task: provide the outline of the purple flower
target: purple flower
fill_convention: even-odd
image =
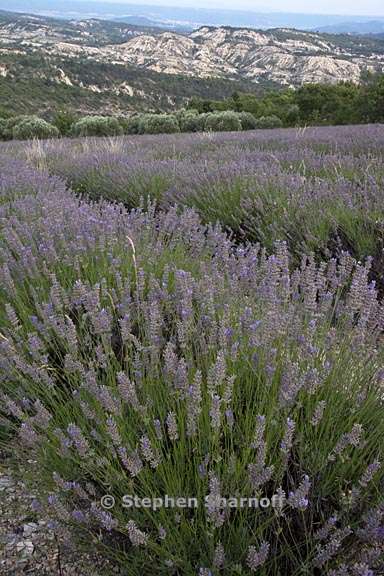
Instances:
[[[293,437],[296,425],[294,421],[289,418],[288,417],[286,424],[286,428],[283,439],[282,440],[280,445],[280,449],[287,458],[292,447],[293,441]]]
[[[145,435],[140,438],[140,446],[142,455],[145,461],[149,463],[152,468],[157,468],[160,463],[160,456],[154,451],[152,447],[151,442],[148,436]]]
[[[128,535],[131,542],[134,547],[141,546],[146,546],[148,542],[148,535],[142,531],[137,528],[136,523],[132,520],[130,520],[127,525]]]
[[[176,416],[174,412],[169,412],[167,416],[166,421],[168,433],[169,438],[173,441],[176,441],[179,437]]]
[[[264,565],[268,557],[270,548],[270,543],[263,541],[258,550],[255,546],[250,546],[248,549],[248,553],[246,561],[247,567],[253,572],[257,572],[258,568]]]
[[[76,522],[81,523],[85,523],[87,520],[86,515],[80,510],[75,510],[72,512],[72,516]]]
[[[306,509],[309,503],[308,499],[308,495],[311,485],[311,483],[308,476],[304,476],[304,477],[298,488],[294,491],[289,493],[288,503],[291,507],[302,511]]]
[[[67,430],[68,434],[72,441],[80,456],[83,457],[87,456],[89,453],[89,445],[82,432],[80,428],[72,423],[68,425]]]

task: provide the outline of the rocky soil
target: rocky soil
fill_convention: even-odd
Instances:
[[[31,503],[34,498],[22,481],[14,477],[7,460],[0,456],[0,576],[20,576],[24,575],[35,576],[107,576],[117,574],[113,566],[93,553],[89,553],[79,550],[70,534],[63,529],[51,529],[47,522],[38,518],[31,508]]]

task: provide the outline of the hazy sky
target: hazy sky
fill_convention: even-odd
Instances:
[[[322,14],[371,15],[384,16],[384,4],[383,0],[316,0],[311,2],[310,0],[292,0],[288,1],[280,0],[262,0],[258,1],[250,0],[149,0],[107,0],[120,3],[169,5],[180,6],[214,8],[244,9],[255,11],[273,11],[315,13]]]

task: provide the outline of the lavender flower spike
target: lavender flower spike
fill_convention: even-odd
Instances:
[[[136,523],[132,520],[130,520],[127,525],[128,535],[131,542],[134,547],[142,546],[146,546],[149,538],[147,534],[137,528]]]
[[[258,551],[255,546],[250,546],[248,550],[248,554],[247,558],[246,563],[248,567],[252,572],[256,572],[259,567],[264,565],[266,561],[269,554],[270,547],[269,543],[264,541],[261,545]]]

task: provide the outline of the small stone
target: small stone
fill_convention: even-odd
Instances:
[[[32,542],[27,540],[26,540],[18,543],[17,542],[16,548],[17,552],[21,554],[23,558],[32,555],[34,551],[34,546]]]
[[[23,527],[23,532],[25,536],[29,536],[33,533],[37,531],[39,527],[36,523],[31,522],[26,524]]]
[[[0,491],[7,490],[9,490],[13,484],[13,483],[10,478],[6,476],[2,476],[1,478],[0,476]]]

